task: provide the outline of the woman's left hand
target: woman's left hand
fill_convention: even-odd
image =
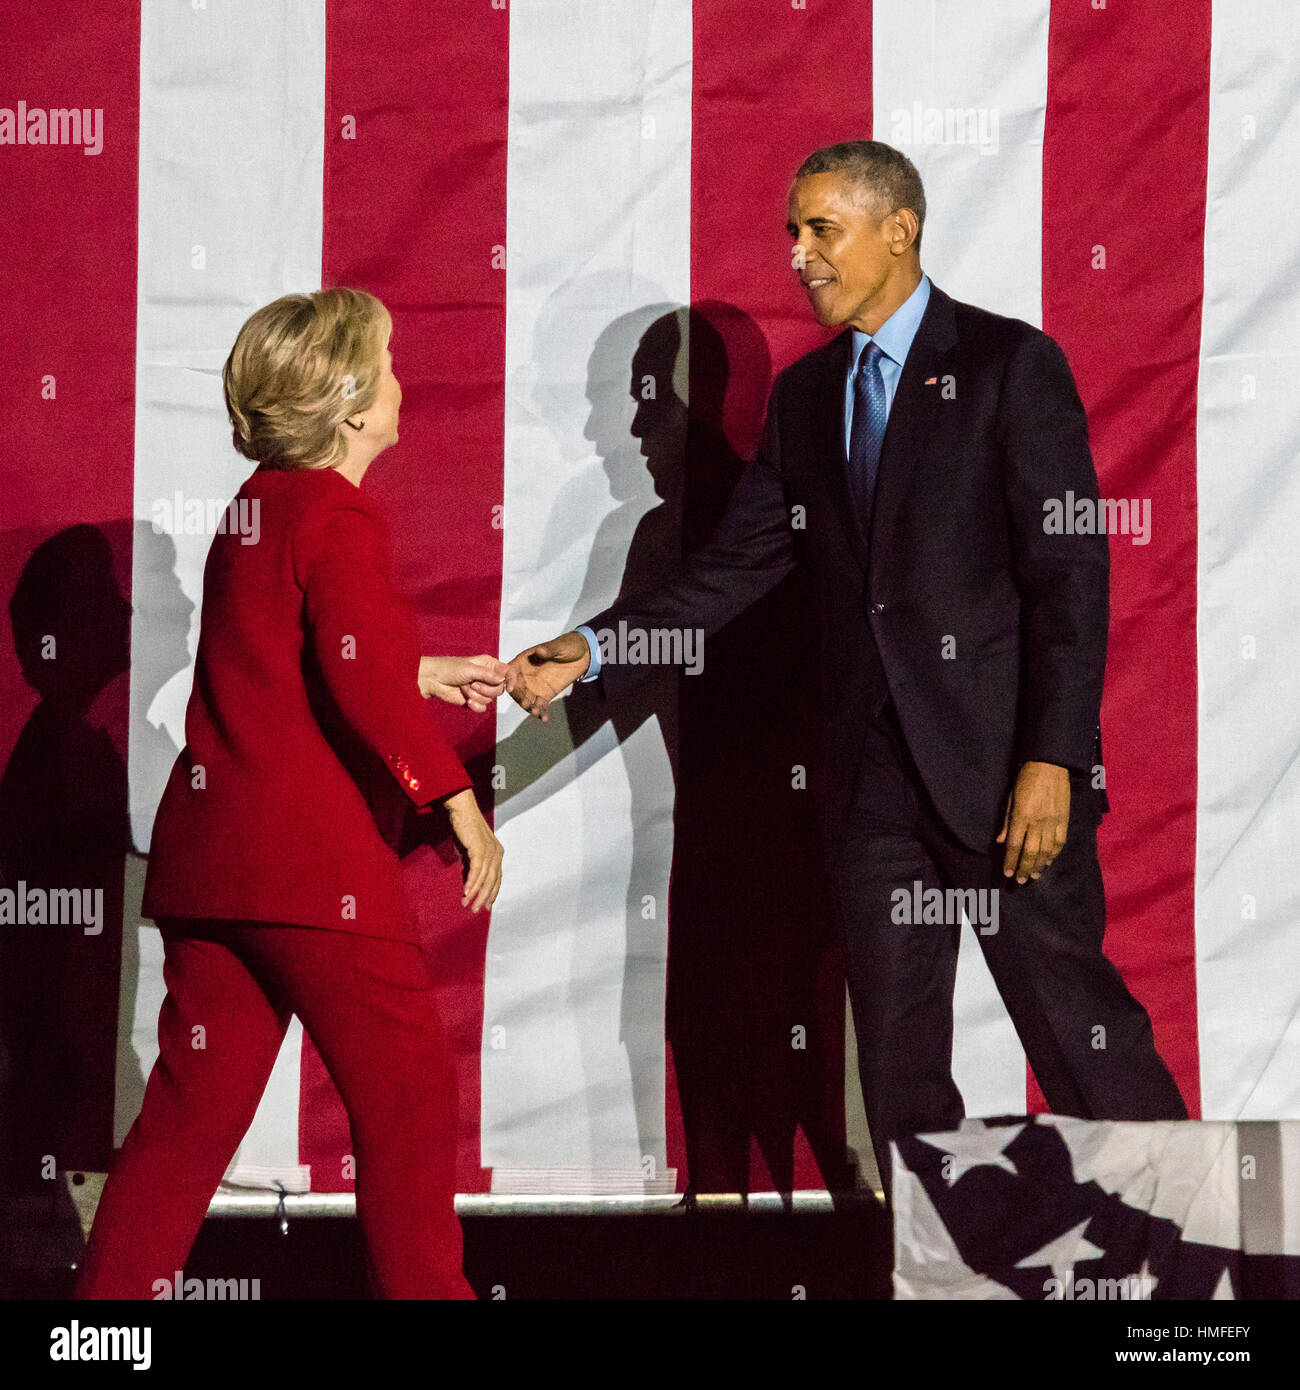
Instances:
[[[498,697],[505,692],[509,669],[506,664],[489,655],[470,657],[421,656],[418,677],[420,692],[426,699],[433,696],[455,705],[467,706],[477,713],[484,713]]]

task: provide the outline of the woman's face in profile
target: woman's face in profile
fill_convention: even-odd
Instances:
[[[380,441],[380,447],[387,447],[398,442],[398,422],[402,392],[394,373],[390,334],[383,351],[382,372],[377,395],[374,404],[367,413],[367,435],[373,423],[374,437]]]

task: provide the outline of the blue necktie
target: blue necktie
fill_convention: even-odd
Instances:
[[[860,357],[854,380],[849,462],[856,501],[864,530],[869,533],[880,454],[887,421],[885,386],[880,366],[882,351],[874,341],[868,341]]]

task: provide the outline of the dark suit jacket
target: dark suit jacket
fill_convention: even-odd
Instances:
[[[1100,757],[1099,717],[1108,627],[1108,547],[1105,535],[1046,533],[1044,502],[1098,498],[1085,413],[1064,355],[1054,340],[1026,323],[953,300],[932,284],[930,299],[899,379],[883,444],[870,537],[852,504],[843,430],[844,387],[853,337],[849,328],[783,371],[774,384],[759,454],[743,475],[714,538],[653,592],[617,603],[588,621],[593,630],[699,628],[710,635],[800,564],[811,573],[815,598],[809,641],[820,635],[822,656],[814,668],[823,685],[827,816],[831,830],[849,813],[870,706],[873,638],[911,754],[937,809],[952,832],[972,850],[987,847],[1000,829],[1005,799],[1021,761],[1036,760],[1068,766],[1076,793],[1099,815],[1105,799],[1092,793],[1088,774]],[[800,652],[755,652],[754,684],[735,698],[761,700],[764,661],[801,662]],[[611,698],[645,669],[608,661],[598,681]]]
[[[367,800],[366,776],[377,765],[413,807],[423,810],[471,782],[458,758],[438,730],[418,687],[419,651],[413,612],[392,584],[389,537],[382,515],[357,487],[332,469],[281,471],[258,469],[236,495],[258,505],[259,536],[253,545],[229,531],[215,536],[207,558],[194,684],[186,714],[186,745],[176,760],[156,817],[143,900],[146,917],[249,918],[415,940],[415,926],[404,896],[400,861],[381,836]]]

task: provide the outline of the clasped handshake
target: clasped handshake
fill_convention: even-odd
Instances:
[[[487,655],[471,657],[421,657],[419,673],[419,688],[424,698],[435,697],[456,705],[466,706],[478,713],[486,712],[498,697],[508,692],[524,710],[546,723],[548,704],[586,673],[591,659],[586,640],[578,632],[568,632],[546,643],[538,644],[520,653],[508,664]]]
[[[484,714],[507,690],[527,712],[545,722],[547,705],[587,671],[591,657],[585,639],[578,632],[571,632],[528,649],[506,664],[487,654],[471,657],[421,656],[418,674],[419,691],[426,699],[433,697]],[[465,876],[462,904],[475,913],[492,906],[499,892],[504,849],[479,809],[472,787],[444,799],[454,835],[462,848]]]

